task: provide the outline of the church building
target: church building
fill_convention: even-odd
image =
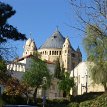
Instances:
[[[30,38],[26,41],[24,48],[24,51],[22,57],[12,62],[9,62],[7,65],[7,69],[13,71],[12,76],[17,77],[15,78],[21,79],[22,76],[24,72],[29,69],[31,61],[31,57],[35,52],[35,51],[39,53],[40,54],[40,58],[46,62],[48,68],[50,73],[54,74],[55,70],[55,60],[56,62],[58,58],[60,62],[60,66],[64,68],[65,70],[65,71],[69,72],[74,69],[74,67],[78,65],[82,60],[82,56],[79,46],[76,51],[71,45],[70,41],[68,37],[65,38],[60,32],[58,29],[46,40],[46,42],[39,48],[37,48],[34,40]],[[58,80],[57,79],[53,79],[53,84],[47,92],[47,97],[50,98],[57,98],[62,97],[62,95],[59,90],[57,84]]]

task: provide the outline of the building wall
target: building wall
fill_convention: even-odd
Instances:
[[[60,60],[62,53],[62,49],[57,49],[53,48],[51,49],[39,49],[38,51],[41,55],[41,59],[46,60],[53,62],[54,62],[59,58]]]
[[[100,84],[94,84],[94,83],[91,78],[89,71],[88,73],[87,64],[89,62],[82,62],[78,64],[74,69],[74,70],[71,71],[70,77],[73,77],[74,74],[74,79],[76,84],[76,88],[75,86],[76,92],[74,94],[80,95],[86,92],[86,88],[87,90],[87,92],[100,92],[104,91],[104,87]],[[73,90],[71,90],[70,94],[74,93],[73,92]]]

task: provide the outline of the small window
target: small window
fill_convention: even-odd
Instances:
[[[51,56],[51,52],[50,50],[50,54]]]
[[[52,55],[54,55],[54,51],[52,51]]]
[[[60,50],[60,54],[61,56],[61,52]]]
[[[57,50],[57,54],[58,56],[58,52]]]
[[[66,54],[66,49],[65,52]]]
[[[56,52],[55,50],[55,54],[56,56]]]

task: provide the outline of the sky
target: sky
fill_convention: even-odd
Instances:
[[[9,19],[8,22],[10,24],[17,28],[20,32],[26,34],[27,38],[30,38],[34,39],[37,47],[38,48],[51,36],[58,26],[58,28],[61,33],[64,37],[69,37],[72,47],[76,50],[78,47],[79,46],[82,53],[83,59],[84,60],[86,60],[86,55],[84,50],[82,41],[83,37],[84,36],[81,36],[80,32],[75,29],[73,29],[69,26],[75,26],[77,23],[77,18],[72,9],[69,0],[0,0],[3,2],[8,4],[12,6],[15,11],[16,9],[16,14]],[[17,47],[17,53],[19,57],[21,57],[24,50],[23,49],[24,44],[25,46],[25,41],[16,41],[18,42],[14,42],[11,44]],[[31,36],[30,34],[31,32]]]

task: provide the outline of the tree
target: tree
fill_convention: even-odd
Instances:
[[[27,100],[27,105],[29,102],[29,93],[30,95],[32,91],[29,87],[28,84],[25,83],[20,81],[16,78],[14,77],[10,77],[12,78],[9,78],[5,85],[5,94],[8,95],[13,96],[11,97],[19,96],[23,96],[21,97],[26,96]]]
[[[83,32],[85,36],[83,40],[84,42],[84,46],[87,53],[87,60],[95,64],[94,65],[94,66],[88,64],[89,72],[91,72],[91,76],[95,83],[100,83],[104,85],[105,91],[107,91],[107,69],[107,54],[106,56],[107,48],[107,0],[91,0],[87,2],[83,0],[71,0],[71,4],[74,9],[75,9],[76,15],[78,18],[80,26],[78,27],[73,27]]]
[[[63,69],[63,64],[61,67],[60,62],[58,58],[55,63],[56,64],[55,68],[54,77],[58,79],[62,79],[63,75],[65,71],[64,67]]]
[[[34,89],[33,97],[35,105],[36,103],[37,105],[37,92],[38,88],[39,88],[44,85],[43,81],[44,83],[43,79],[46,78],[47,82],[46,81],[47,87],[49,86],[51,81],[51,77],[48,70],[46,65],[45,62],[44,62],[40,59],[38,58],[34,59],[36,58],[32,58],[32,61],[31,66],[28,71],[25,72],[23,76],[23,81],[28,84],[28,85]]]
[[[18,32],[18,30],[11,25],[7,23],[7,20],[17,12],[14,10],[13,9],[10,5],[6,4],[5,4],[2,2],[0,2],[0,43],[2,43],[7,41],[7,39],[18,40],[25,40],[26,38],[25,34],[20,34],[22,33]]]
[[[61,73],[61,69],[59,59],[57,59],[55,64],[56,64],[54,76],[55,77],[58,79],[60,79]]]
[[[8,23],[8,19],[13,16],[16,12],[11,6],[2,2],[0,2],[0,57],[5,58],[3,59],[7,60],[12,57],[14,57],[15,53],[14,54],[15,50],[16,52],[15,47],[11,46],[8,46],[9,44],[8,40],[15,40],[13,41],[20,40],[25,40],[27,39],[25,35],[25,34],[20,33],[17,29],[17,28],[14,27]]]
[[[102,31],[98,26],[90,25],[92,26],[87,26],[87,35],[84,39],[85,48],[87,53],[88,61],[93,62],[94,64],[94,66],[90,64],[91,65],[87,65],[90,67],[88,67],[91,74],[91,76],[95,83],[99,84],[100,82],[104,87],[106,92],[107,90],[107,53],[106,55],[107,51],[107,36],[104,31],[103,33]]]
[[[6,63],[4,60],[0,59],[0,83],[2,84],[6,84],[7,81],[11,76],[7,70]]]
[[[74,79],[70,77],[69,73],[67,72],[66,71],[63,75],[63,76],[62,80],[60,80],[58,85],[60,90],[64,91],[63,92],[63,96],[66,97],[66,95],[69,95],[70,91],[70,90],[74,85]]]

